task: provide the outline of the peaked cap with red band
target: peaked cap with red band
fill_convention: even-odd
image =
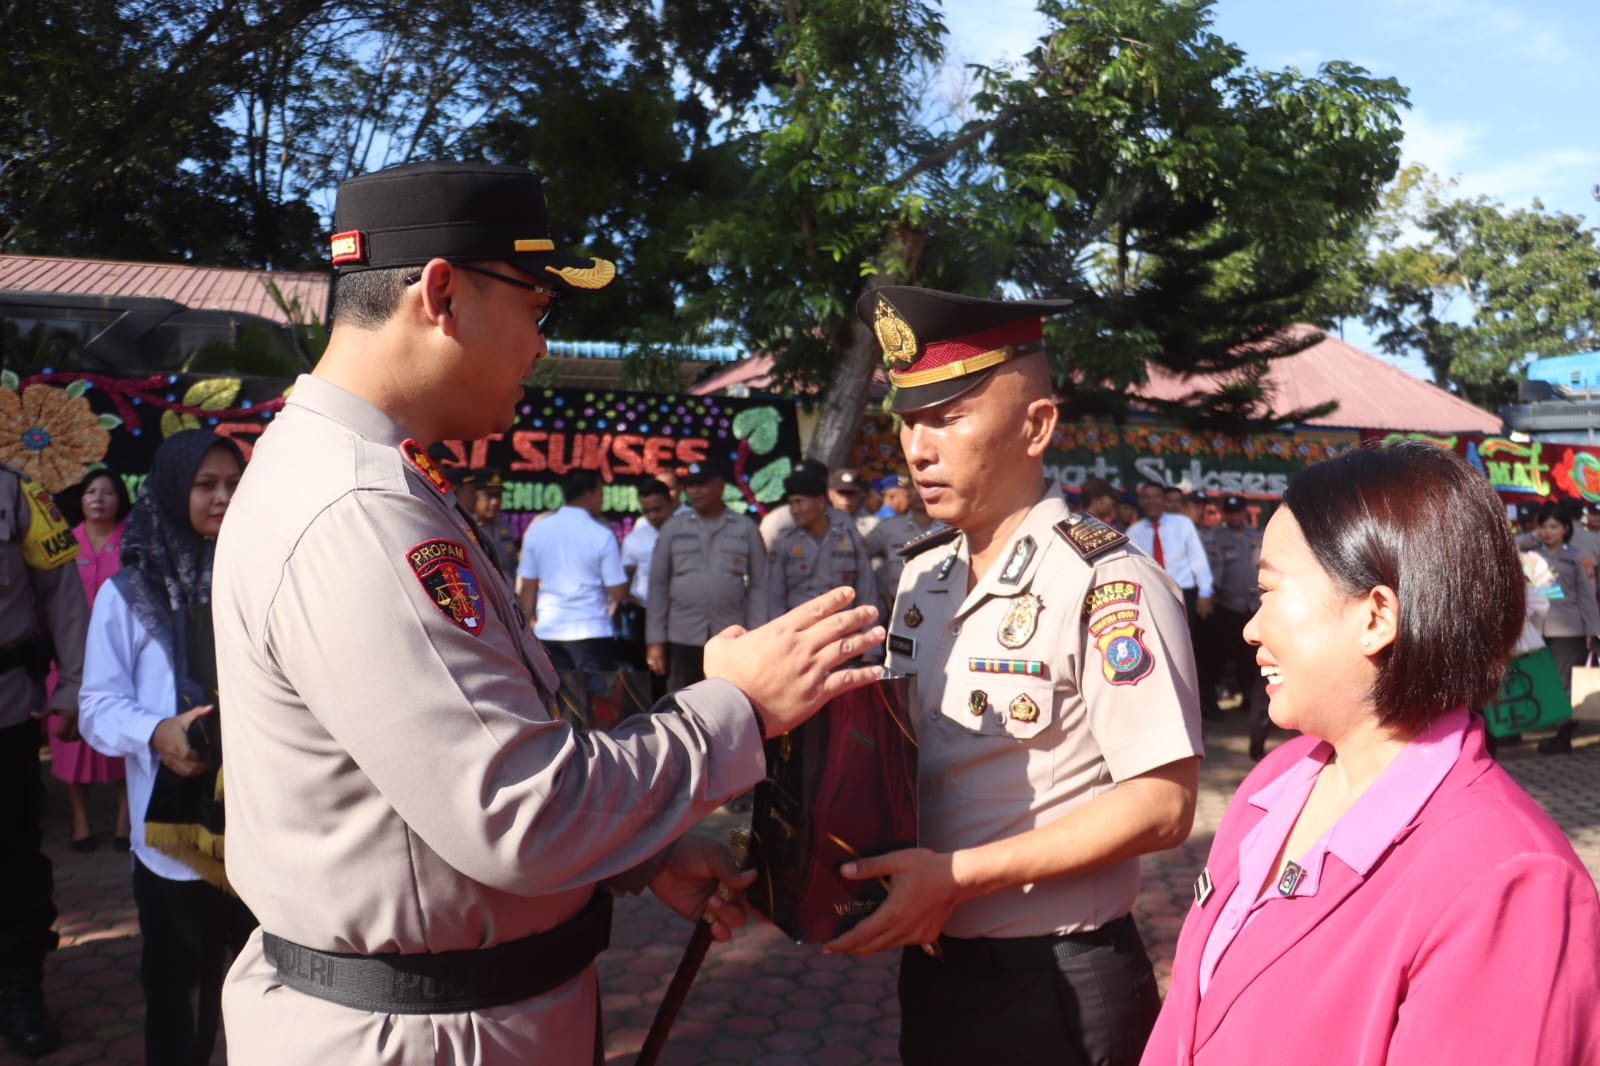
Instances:
[[[996,367],[1011,359],[1042,350],[1043,317],[1064,311],[1073,304],[1067,299],[1006,301],[979,298],[908,286],[886,286],[866,292],[857,303],[857,316],[873,328],[883,352],[890,383],[896,387],[891,409],[901,412],[919,410],[947,402],[976,386]]]
[[[526,168],[478,163],[432,161],[400,165],[348,180],[338,187],[330,249],[332,263],[341,274],[382,268],[421,267],[433,258],[508,263],[563,294],[601,289],[616,277],[615,265],[608,261],[557,251],[551,237],[541,177]]]

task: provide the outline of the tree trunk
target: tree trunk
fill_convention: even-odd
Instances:
[[[868,390],[880,353],[875,336],[870,328],[858,321],[851,324],[847,332],[841,331],[849,343],[842,351],[836,343],[835,350],[839,358],[838,367],[822,401],[818,422],[806,452],[807,456],[823,463],[831,470],[846,465],[859,433],[865,412]],[[869,280],[869,288],[886,283],[874,277]]]

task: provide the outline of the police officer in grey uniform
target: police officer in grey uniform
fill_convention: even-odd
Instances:
[[[674,514],[661,528],[651,562],[646,620],[646,662],[655,674],[666,677],[668,690],[680,689],[703,678],[702,653],[707,641],[729,625],[758,626],[768,619],[766,553],[755,521],[726,507],[722,494],[733,473],[726,463],[713,458],[692,465],[683,478],[691,509]]]
[[[1246,501],[1238,496],[1227,496],[1222,503],[1223,523],[1211,529],[1214,558],[1212,563],[1216,608],[1210,623],[1215,636],[1215,647],[1219,660],[1232,661],[1242,709],[1251,715],[1250,755],[1258,760],[1264,753],[1264,742],[1270,723],[1267,712],[1264,684],[1255,660],[1255,649],[1244,640],[1242,632],[1246,623],[1259,607],[1258,571],[1262,541],[1261,532],[1249,525]]]
[[[13,1051],[22,1055],[41,1055],[60,1045],[59,1030],[43,1004],[42,979],[45,955],[57,946],[52,867],[42,848],[43,790],[40,777],[41,720],[45,711],[45,682],[53,654],[58,673],[48,709],[61,713],[60,736],[77,738],[78,697],[89,610],[81,583],[71,563],[79,553],[76,542],[46,489],[14,468],[0,464],[0,1029]]]
[[[906,483],[904,487],[909,495],[909,509],[906,513],[882,519],[866,539],[867,551],[873,562],[880,601],[888,613],[892,609],[900,577],[905,565],[904,557],[900,555],[898,549],[915,539],[943,528],[944,524],[931,517],[908,477],[899,475]]]
[[[1136,1063],[1160,1005],[1153,973],[1130,914],[1138,889],[1138,855],[1181,844],[1192,821],[1201,750],[1196,679],[1182,599],[1162,568],[1097,519],[1070,510],[1058,488],[1045,482],[1042,458],[1057,421],[1040,317],[1063,309],[1065,301],[994,301],[888,285],[865,294],[858,308],[885,350],[906,460],[930,513],[951,527],[909,544],[890,631],[888,669],[918,678],[919,847],[844,864],[846,877],[893,879],[886,903],[826,949],[857,953],[904,946],[900,969],[901,1055],[905,1063]]]
[[[776,537],[768,561],[768,585],[769,613],[778,614],[829,589],[843,586],[855,589],[857,603],[876,603],[876,592],[866,547],[852,522],[835,509],[828,507],[827,482],[813,471],[804,469],[792,473],[783,486],[795,524]]]
[[[614,277],[612,264],[554,250],[538,176],[519,167],[419,162],[342,184],[335,209],[333,325],[327,351],[258,442],[217,545],[213,590],[220,687],[229,706],[224,734],[229,880],[262,923],[231,970],[223,998],[230,1064],[591,1064],[601,1057],[594,957],[609,939],[609,885],[628,891],[647,885],[679,912],[698,918],[708,905],[718,938],[743,919],[738,902],[706,902],[719,879],[743,886],[722,848],[682,832],[763,775],[762,737],[795,726],[829,695],[870,679],[871,671],[832,671],[878,638],[842,591],[758,630],[715,638],[706,649],[707,681],[672,697],[677,713],[637,716],[610,733],[587,733],[554,716],[557,676],[524,621],[472,518],[424,451],[438,439],[476,439],[509,428],[533,363],[543,355],[551,302],[602,288]]]

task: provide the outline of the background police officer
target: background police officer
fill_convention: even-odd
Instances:
[[[728,508],[724,501],[724,489],[733,474],[726,463],[710,458],[694,465],[682,476],[690,508],[671,516],[661,529],[651,563],[646,618],[647,664],[654,673],[666,676],[668,690],[684,687],[704,678],[702,660],[706,641],[731,624],[755,628],[768,619],[766,553],[755,521]]]
[[[41,721],[47,710],[61,713],[60,736],[77,738],[78,697],[89,613],[81,582],[70,564],[78,550],[68,527],[43,487],[11,467],[0,465],[0,1027],[14,1052],[26,1055],[41,1055],[60,1044],[59,1030],[45,1009],[42,990],[44,956],[57,945],[51,864],[42,849],[43,791],[40,778]],[[53,653],[57,668],[57,684],[45,708],[45,680]]]
[[[1264,687],[1255,659],[1255,649],[1243,640],[1242,632],[1245,624],[1259,607],[1258,572],[1262,541],[1261,532],[1249,525],[1246,501],[1238,496],[1227,496],[1222,503],[1223,522],[1211,530],[1215,561],[1213,568],[1216,608],[1210,623],[1215,637],[1214,646],[1218,659],[1218,677],[1224,663],[1232,663],[1235,686],[1241,697],[1241,709],[1251,714],[1251,753],[1253,758],[1262,758],[1268,725]]]
[[[867,551],[873,562],[880,601],[885,607],[887,617],[892,608],[905,560],[898,552],[901,547],[916,538],[942,528],[944,524],[929,515],[925,505],[907,475],[897,475],[895,489],[906,494],[908,508],[905,513],[883,518],[866,539]]]
[[[1057,422],[1040,316],[1063,309],[1060,301],[1001,302],[889,285],[866,294],[857,308],[885,349],[907,463],[930,512],[953,527],[911,543],[890,628],[888,668],[918,680],[919,847],[844,865],[846,877],[893,879],[886,903],[826,949],[862,953],[900,946],[901,1056],[906,1063],[1135,1063],[1159,1007],[1154,975],[1129,913],[1138,891],[1138,855],[1181,843],[1193,818],[1200,748],[1195,676],[1182,603],[1169,576],[1118,534],[1089,516],[1070,511],[1058,488],[1045,485],[1042,459]]]
[[[778,535],[769,555],[768,590],[769,612],[775,616],[831,588],[850,587],[856,591],[856,602],[876,604],[877,598],[867,549],[851,520],[828,506],[827,483],[812,470],[800,469],[785,480],[785,493],[795,524]]]

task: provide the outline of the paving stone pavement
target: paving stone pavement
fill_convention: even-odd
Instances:
[[[748,927],[727,944],[714,946],[660,1060],[664,1066],[705,1066],[709,1064],[842,1066],[895,1063],[899,1019],[895,993],[896,954],[857,959],[822,956],[815,948],[796,946],[769,925]],[[139,940],[127,856],[112,852],[104,837],[99,850],[85,856],[69,850],[65,790],[48,776],[47,847],[55,864],[61,947],[47,962],[46,998],[64,1026],[64,1046],[40,1061],[56,1066],[83,1063],[134,1064],[142,1060],[142,1002],[137,979]],[[1143,888],[1135,914],[1165,989],[1176,937],[1223,809],[1249,768],[1243,716],[1235,712],[1205,726],[1208,749],[1194,829],[1186,845],[1145,860]],[[648,897],[619,899],[611,948],[600,961],[609,1066],[632,1063],[692,929]],[[1591,873],[1600,884],[1600,737],[1580,736],[1574,755],[1540,758],[1531,743],[1501,751],[1505,767],[1561,823]],[[102,788],[96,809],[98,826],[111,826],[111,794]],[[718,811],[704,828],[721,836],[735,823],[735,815]],[[0,1049],[0,1066],[13,1066],[25,1061]],[[212,1064],[227,1062],[221,1042]]]

